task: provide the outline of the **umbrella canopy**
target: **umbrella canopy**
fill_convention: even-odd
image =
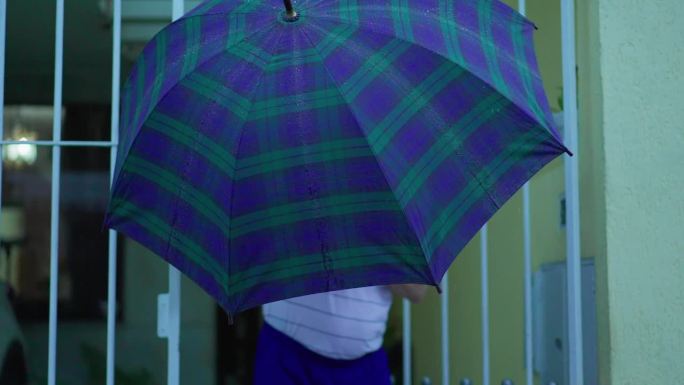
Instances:
[[[534,55],[532,35],[535,26],[505,4],[490,0],[301,0],[292,6],[264,0],[224,1],[208,0],[160,32],[144,49],[124,86],[122,100],[121,139],[106,224],[143,244],[194,280],[231,313],[271,301],[323,291],[395,283],[423,283],[437,285],[456,255],[484,224],[532,175],[565,150],[554,127]]]

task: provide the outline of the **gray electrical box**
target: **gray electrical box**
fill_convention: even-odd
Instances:
[[[534,370],[539,374],[542,385],[554,383],[558,385],[568,385],[568,327],[567,323],[566,268],[565,262],[543,264],[538,271],[534,272],[533,285]],[[582,312],[584,367],[584,385],[598,385],[597,327],[596,322],[595,297],[595,267],[593,258],[582,260]]]

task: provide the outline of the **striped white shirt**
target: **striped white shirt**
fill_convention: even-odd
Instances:
[[[380,348],[382,344],[388,316],[389,309],[392,303],[392,294],[386,286],[372,286],[308,295],[263,305],[264,319],[269,325],[292,338],[314,352],[333,359],[355,359]]]

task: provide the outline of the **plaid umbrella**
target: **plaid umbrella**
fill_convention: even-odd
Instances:
[[[225,1],[208,0],[163,30],[147,45],[134,66],[122,92],[121,136],[107,225],[136,240],[179,269],[215,298],[229,314],[271,301],[323,291],[395,283],[423,283],[437,285],[454,258],[479,229],[532,175],[565,150],[555,129],[535,59],[532,37],[534,25],[499,0],[301,0],[293,7],[262,0]]]

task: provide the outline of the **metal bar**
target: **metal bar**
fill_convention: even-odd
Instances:
[[[120,98],[121,52],[121,0],[113,0],[112,5],[113,9],[112,68],[110,134],[111,145],[110,154],[110,186],[112,186],[117,153],[118,135]],[[108,250],[108,273],[107,326],[107,346],[106,379],[106,385],[115,385],[115,347],[116,317],[117,311],[116,307],[117,297],[116,289],[117,273],[117,236],[115,231],[109,229]]]
[[[176,21],[178,19],[183,16],[184,10],[184,5],[183,0],[171,0],[172,2],[172,11],[171,15],[172,21]]]
[[[583,385],[583,362],[581,288],[580,232],[579,213],[578,142],[577,137],[578,123],[577,100],[576,60],[575,43],[575,9],[574,0],[561,0],[561,25],[563,81],[564,117],[564,141],[566,146],[575,153],[573,157],[565,155],[564,169],[565,173],[566,207],[566,227],[567,247],[566,251],[567,275],[568,346],[568,360],[569,366],[568,383],[575,385]]]
[[[482,385],[490,385],[490,357],[489,334],[489,328],[490,324],[489,319],[488,285],[488,249],[487,245],[488,235],[488,227],[486,223],[482,228],[480,232],[481,262],[481,308],[482,348]]]
[[[402,299],[402,306],[403,318],[402,327],[403,331],[402,340],[402,346],[403,354],[402,358],[403,372],[403,385],[409,385],[412,383],[411,362],[411,324],[410,301],[407,299]]]
[[[446,272],[442,280],[442,290],[440,298],[441,310],[441,353],[442,385],[449,385],[450,383],[449,350],[449,332],[448,313],[449,309],[448,296],[449,291],[448,282],[448,272]]]
[[[180,354],[179,350],[180,328],[180,278],[180,272],[174,267],[169,264],[169,325],[168,348],[168,385],[180,385]],[[178,19],[183,15],[183,0],[172,0],[172,22]]]
[[[57,332],[57,300],[58,296],[59,222],[60,184],[61,147],[55,146],[52,150],[51,211],[50,271],[49,320],[48,372],[48,385],[56,385],[56,354]],[[53,122],[53,141],[61,141],[62,98],[63,84],[63,44],[64,22],[64,0],[56,0],[56,23],[54,81]]]
[[[174,266],[169,266],[169,290],[168,294],[169,298],[168,317],[168,366],[167,370],[168,376],[168,385],[179,385],[180,367],[180,355],[179,348],[180,326],[180,273]]]
[[[0,140],[4,138],[4,80],[5,76],[6,40],[6,0],[0,0]],[[2,195],[3,167],[2,163],[4,146],[0,145],[0,216],[2,216]]]
[[[530,190],[529,181],[523,185],[522,191],[523,201],[523,227],[524,287],[524,347],[525,377],[526,385],[533,385],[533,342],[532,319],[532,271],[531,262],[532,258],[531,251],[530,195]],[[518,0],[518,9],[521,15],[526,16],[526,0]]]
[[[116,146],[116,143],[112,141],[72,141],[50,140],[28,140],[24,141],[20,140],[0,140],[0,145],[11,145],[16,144],[27,145],[25,144],[40,146],[50,146],[73,147],[109,147]],[[61,108],[60,111],[61,114]]]
[[[527,385],[533,385],[533,350],[532,309],[533,304],[532,297],[532,273],[531,236],[530,209],[530,189],[527,182],[523,187],[523,223],[524,279],[524,335],[525,341],[524,345],[525,361],[525,377]]]

